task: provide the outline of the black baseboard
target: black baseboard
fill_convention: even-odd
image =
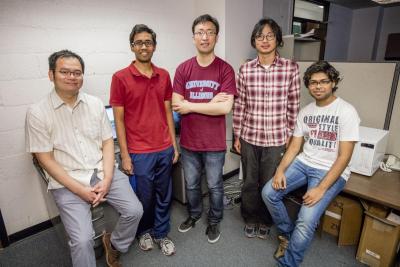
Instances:
[[[10,244],[7,232],[5,226],[1,211],[0,209],[0,247],[6,247]]]
[[[8,245],[28,237],[50,228],[53,227],[53,222],[50,220],[48,220],[30,227],[10,235],[8,238],[9,242],[9,244]]]
[[[222,176],[224,181],[230,178],[235,175],[239,174],[239,169],[240,168],[236,169],[227,173]]]

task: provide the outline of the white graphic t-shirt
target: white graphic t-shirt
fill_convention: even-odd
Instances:
[[[304,137],[305,141],[302,153],[297,156],[300,161],[309,166],[320,169],[329,170],[337,158],[339,147],[339,141],[359,141],[359,129],[360,119],[357,112],[353,106],[339,97],[327,106],[321,107],[317,106],[315,102],[309,104],[299,112],[296,125],[295,130],[293,135],[297,137]],[[348,165],[341,176],[347,181],[350,174],[350,170]]]

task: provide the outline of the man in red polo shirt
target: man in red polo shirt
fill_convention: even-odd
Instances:
[[[139,246],[143,251],[152,250],[154,241],[158,245],[166,256],[175,254],[175,247],[173,243],[167,236],[170,229],[170,208],[172,192],[171,173],[172,164],[176,162],[179,156],[176,145],[174,126],[171,107],[172,87],[169,74],[166,70],[157,67],[150,62],[156,47],[156,33],[142,23],[134,26],[130,35],[131,50],[135,55],[136,60],[127,67],[115,73],[112,79],[110,99],[110,104],[113,108],[122,162],[122,170],[129,175],[135,174],[137,195],[143,206],[144,213],[138,228]]]

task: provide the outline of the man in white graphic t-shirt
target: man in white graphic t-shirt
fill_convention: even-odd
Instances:
[[[311,95],[315,100],[300,111],[297,120],[292,140],[273,178],[263,188],[262,197],[277,227],[279,244],[274,256],[280,266],[298,266],[302,261],[306,250],[311,242],[315,230],[321,216],[329,204],[345,186],[350,174],[349,165],[355,142],[359,140],[359,116],[353,106],[342,99],[334,95],[340,80],[338,71],[326,61],[320,61],[313,64],[306,70],[303,80]],[[296,224],[292,222],[282,201],[284,196],[290,192],[306,184],[308,189],[303,198],[303,204],[299,212]],[[303,152],[297,155],[303,144]]]

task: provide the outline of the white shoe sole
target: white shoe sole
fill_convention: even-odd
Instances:
[[[179,227],[178,226],[178,231],[182,233],[188,232],[190,230],[194,227],[194,225],[189,228],[183,230]]]
[[[139,245],[139,248],[143,251],[149,251],[153,249],[155,247],[151,247],[145,248]]]
[[[178,226],[178,231],[182,233],[188,232],[189,230],[193,228],[194,227],[191,227],[187,229],[183,230],[179,227]]]
[[[173,252],[168,254],[163,252],[162,250],[162,253],[163,255],[167,256],[171,256],[175,255],[176,251],[174,250]]]
[[[216,239],[212,240],[208,239],[208,242],[212,244],[216,243],[220,238],[220,234]]]

